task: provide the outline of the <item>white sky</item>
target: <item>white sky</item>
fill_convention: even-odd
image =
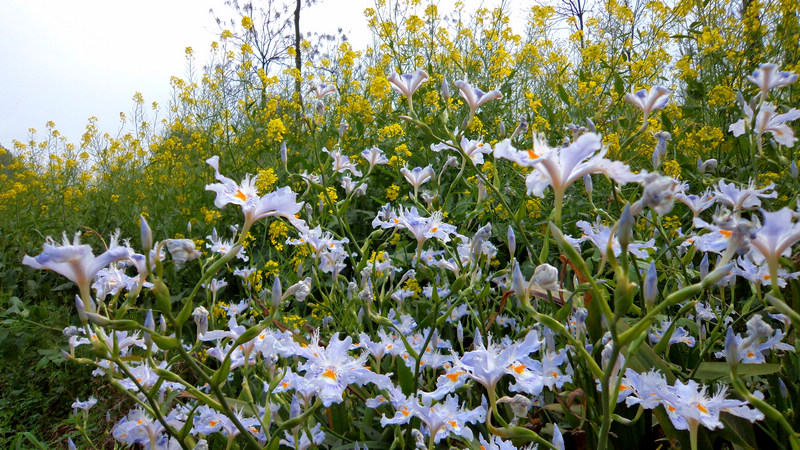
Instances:
[[[132,97],[136,91],[143,93],[146,106],[156,100],[162,107],[162,118],[168,105],[170,76],[184,77],[186,69],[184,51],[187,46],[193,47],[198,67],[206,63],[211,42],[217,39],[219,30],[208,9],[213,8],[218,17],[228,19],[235,16],[222,0],[3,0],[0,19],[0,143],[9,149],[13,140],[27,141],[29,128],[37,129],[42,137],[47,120],[55,122],[56,127],[70,142],[78,143],[90,116],[97,116],[99,132],[115,133],[119,127],[119,112],[130,114],[133,104]],[[370,37],[363,10],[373,6],[373,0],[323,0],[301,15],[301,31],[333,32],[342,27],[356,48]],[[440,13],[446,14],[445,6],[453,1],[438,1]],[[467,5],[481,2],[466,0]],[[488,6],[497,2],[482,2]]]

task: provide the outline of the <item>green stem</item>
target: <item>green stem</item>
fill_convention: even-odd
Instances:
[[[759,410],[767,417],[776,422],[787,432],[792,450],[800,450],[800,435],[792,427],[781,412],[774,408],[765,401],[757,398],[747,389],[742,381],[737,375],[735,370],[731,367],[730,375],[731,383],[735,390],[748,402]]]

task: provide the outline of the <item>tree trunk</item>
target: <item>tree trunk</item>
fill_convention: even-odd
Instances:
[[[301,46],[300,23],[301,0],[296,0],[296,8],[294,13],[295,43],[295,66],[299,75],[295,80],[295,91],[298,97],[298,101],[302,103],[301,85],[301,81],[300,77],[302,73]]]

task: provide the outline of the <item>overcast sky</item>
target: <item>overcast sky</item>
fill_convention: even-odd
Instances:
[[[78,143],[90,116],[97,116],[99,131],[115,133],[119,126],[119,112],[129,114],[133,105],[132,97],[136,91],[143,93],[146,106],[155,100],[166,110],[170,91],[169,76],[184,77],[186,68],[184,53],[186,46],[192,46],[199,66],[206,62],[211,42],[218,39],[219,30],[208,10],[212,8],[220,18],[230,18],[234,15],[222,0],[4,0],[0,18],[0,144],[10,148],[13,139],[27,141],[29,128],[36,128],[42,135],[47,121],[54,121],[57,129],[71,142]],[[357,48],[370,37],[363,11],[373,5],[373,0],[323,0],[305,12],[301,22],[303,30],[333,33],[341,26]],[[440,13],[444,13],[449,0],[440,0]],[[467,5],[481,2],[466,0]],[[485,1],[489,5],[497,2]]]

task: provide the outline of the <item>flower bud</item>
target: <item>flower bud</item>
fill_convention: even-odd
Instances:
[[[561,432],[556,424],[554,424],[553,440],[552,443],[554,447],[558,450],[565,450],[565,444],[563,436]]]
[[[796,163],[793,159],[790,166],[790,174],[793,179],[797,179],[798,177],[798,168]]]
[[[443,80],[441,86],[441,93],[442,97],[446,103],[450,98],[450,90],[449,85],[446,79],[443,78]]]
[[[598,132],[597,131],[596,126],[593,121],[589,118],[587,117],[585,120],[587,128],[588,128],[589,132],[594,133]]]
[[[273,285],[272,292],[271,305],[273,309],[277,308],[280,306],[282,295],[282,288],[280,280],[278,276],[276,276]]]
[[[633,241],[633,233],[634,217],[629,204],[626,205],[621,214],[618,224],[618,228],[616,234],[621,246],[625,248]]]
[[[84,304],[79,295],[76,294],[75,298],[75,302],[78,314],[81,321],[81,322],[85,324],[88,320],[86,313],[85,305]]]
[[[586,192],[588,196],[591,196],[593,191],[593,184],[591,176],[589,174],[585,174],[583,178],[585,189]]]
[[[514,267],[512,274],[512,286],[514,290],[517,297],[524,302],[528,297],[528,287],[525,279],[521,272],[520,265],[515,259],[513,262]]]
[[[708,276],[701,280],[704,287],[710,286],[722,281],[729,279],[729,276],[734,263],[729,263],[722,266],[716,267],[715,270],[708,274]]]
[[[284,169],[286,167],[288,159],[286,143],[282,141],[280,152],[280,156],[282,163],[284,165]]]
[[[88,312],[87,311],[86,315],[89,321],[93,323],[102,327],[110,326],[111,322],[108,318],[102,315],[94,313]]]
[[[709,270],[709,264],[708,253],[705,253],[703,258],[699,266],[699,272],[700,278],[701,280],[705,278],[708,274]]]
[[[140,217],[140,234],[142,245],[144,250],[149,251],[153,246],[153,240],[152,231],[143,214]]]
[[[652,156],[652,160],[653,170],[657,169],[660,164],[661,160],[660,161],[661,156],[659,153],[658,147],[655,147]]]
[[[155,323],[153,315],[152,309],[149,309],[144,324],[145,328],[151,330],[155,330]],[[151,334],[146,331],[143,336],[145,345],[149,350],[152,346],[153,342]]]
[[[655,260],[652,260],[645,276],[643,290],[644,300],[648,310],[652,308],[655,304],[658,292],[657,281],[658,283],[658,277],[656,269]]]
[[[516,244],[515,234],[513,229],[509,224],[507,232],[507,241],[510,255],[514,256],[515,252],[515,248]]]
[[[786,385],[782,379],[780,378],[777,379],[779,392],[784,399],[788,399],[788,390]]]
[[[673,179],[669,177],[659,175],[655,173],[646,174],[642,182],[644,186],[643,194],[641,199],[635,203],[636,213],[640,212],[644,207],[649,207],[655,211],[659,216],[663,216],[669,213],[673,208],[675,191],[679,184]]]
[[[725,351],[726,359],[731,369],[735,371],[739,363],[738,352],[738,346],[736,342],[736,338],[733,331],[732,327],[728,327],[726,335],[724,347]]]

